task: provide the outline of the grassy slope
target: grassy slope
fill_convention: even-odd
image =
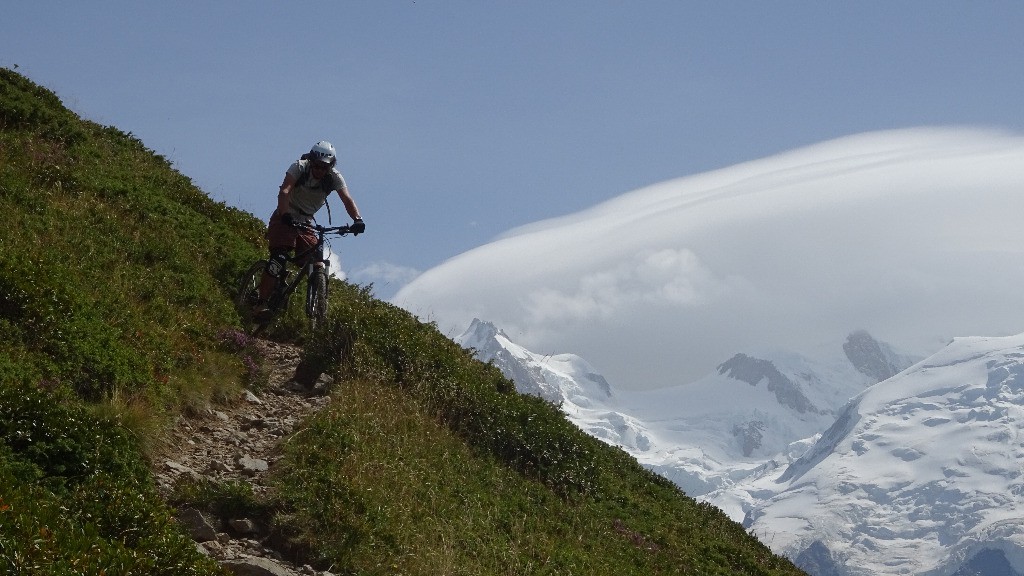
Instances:
[[[0,69],[0,210],[8,219],[0,234],[0,568],[23,573],[56,573],[47,567],[62,566],[65,573],[217,574],[168,521],[168,511],[155,495],[143,458],[146,443],[170,417],[199,405],[229,397],[251,374],[221,335],[238,324],[229,302],[232,279],[262,248],[262,224],[253,217],[213,201],[129,134],[78,119],[50,92],[8,70]],[[297,558],[332,566],[336,574],[800,574],[715,509],[688,499],[666,481],[642,469],[624,453],[584,435],[544,401],[518,395],[493,367],[478,363],[434,328],[348,284],[336,285],[328,328],[308,339],[307,358],[340,375],[335,401],[290,441],[272,479],[276,494],[260,502],[241,486],[182,485],[178,500],[222,511],[240,508],[274,526],[274,539]]]

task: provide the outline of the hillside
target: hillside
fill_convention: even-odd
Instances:
[[[329,402],[283,437],[259,491],[249,483],[198,471],[159,491],[154,476],[157,454],[168,441],[195,441],[168,436],[187,420],[196,434],[211,433],[200,424],[222,407],[237,406],[247,389],[257,395],[272,392],[269,357],[240,332],[231,300],[234,279],[247,263],[263,254],[262,221],[211,199],[131,134],[80,119],[51,92],[10,70],[0,69],[0,204],[7,221],[0,229],[0,569],[17,574],[219,574],[228,570],[202,554],[173,517],[173,509],[196,508],[218,518],[249,517],[283,557],[337,574],[801,574],[714,507],[696,502],[622,452],[583,434],[546,401],[518,394],[495,367],[478,362],[429,324],[370,296],[369,290],[339,282],[332,288],[331,315],[318,333],[307,333],[298,317],[287,318],[268,338],[302,346],[302,362],[313,371],[329,373]]]

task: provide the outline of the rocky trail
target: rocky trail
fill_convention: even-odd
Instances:
[[[205,414],[189,418],[180,418],[153,462],[154,472],[161,494],[168,495],[174,482],[183,475],[220,481],[242,481],[250,483],[256,495],[265,493],[264,477],[276,460],[278,445],[292,434],[298,425],[316,411],[327,405],[330,399],[324,393],[327,376],[310,379],[300,364],[300,347],[261,340],[257,344],[271,370],[268,386],[259,394],[243,390],[243,397],[231,405],[208,409]],[[197,543],[199,550],[218,561],[232,573],[243,576],[330,576],[330,571],[319,571],[309,566],[296,566],[286,561],[281,553],[269,546],[264,528],[249,518],[218,519],[194,509],[177,509],[177,518]],[[297,379],[316,383],[311,392],[295,385]]]

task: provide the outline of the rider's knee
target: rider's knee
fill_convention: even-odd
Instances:
[[[288,257],[287,253],[283,252],[273,252],[271,255],[266,268],[267,273],[276,278],[280,278],[285,269]]]

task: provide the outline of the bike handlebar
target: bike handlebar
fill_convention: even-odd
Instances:
[[[295,228],[308,230],[314,232],[327,234],[328,233],[336,233],[342,236],[353,233],[349,225],[338,226],[334,227],[325,227],[318,224],[312,225],[302,223],[294,222],[290,225]]]

